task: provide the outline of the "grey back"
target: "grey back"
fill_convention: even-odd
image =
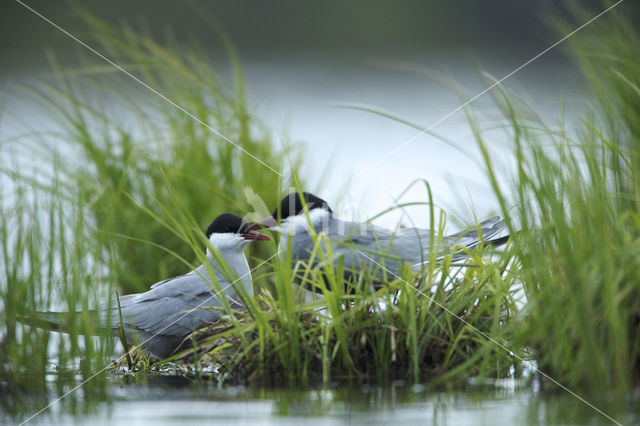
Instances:
[[[415,228],[401,228],[394,231],[367,223],[344,221],[331,216],[321,229],[315,229],[316,233],[326,232],[329,241],[334,265],[342,261],[346,274],[363,274],[373,278],[373,282],[391,280],[400,273],[403,264],[408,263],[415,270],[423,269],[429,259],[430,240],[431,236],[429,229]],[[481,241],[487,241],[505,229],[504,222],[497,216],[480,224],[481,234],[476,228],[444,237],[443,244],[438,253],[438,258],[458,245],[474,249]],[[300,262],[307,264],[314,245],[313,239],[309,231],[300,231],[290,240],[292,263]],[[282,235],[281,250],[286,254],[287,246],[287,235]],[[456,251],[452,259],[457,260],[466,257],[463,251]],[[328,260],[328,248],[322,243],[319,247]],[[316,256],[313,267],[320,263],[320,257]]]
[[[242,252],[242,259],[231,258],[227,260],[235,276],[231,277],[221,271],[213,260],[209,258],[209,266],[203,265],[187,274],[156,283],[145,293],[127,295],[119,298],[126,337],[130,344],[139,344],[158,358],[165,358],[175,351],[192,332],[218,320],[226,312],[224,298],[232,309],[242,309],[241,299],[234,290],[241,286],[251,295],[251,277]],[[114,300],[109,313],[104,305],[100,310],[100,316],[105,322],[108,312],[112,330],[117,333],[120,326],[117,304]]]

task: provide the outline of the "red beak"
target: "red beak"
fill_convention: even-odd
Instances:
[[[249,229],[247,229],[242,235],[242,237],[246,240],[261,240],[270,241],[271,239],[270,237],[266,235],[256,231]]]

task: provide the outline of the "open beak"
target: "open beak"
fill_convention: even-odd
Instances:
[[[248,228],[243,234],[242,232],[242,237],[246,240],[261,240],[270,241],[271,239],[269,236],[264,234]]]
[[[278,224],[276,220],[271,216],[268,216],[268,217],[257,223],[253,223],[247,227],[247,230],[252,231],[259,229],[276,227]]]

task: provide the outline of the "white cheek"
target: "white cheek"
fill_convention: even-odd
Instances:
[[[288,218],[284,221],[277,227],[280,232],[286,234],[292,235],[301,232],[307,231],[309,227],[308,222],[306,215],[300,215]]]
[[[238,251],[242,249],[247,241],[244,238],[237,234],[212,234],[209,240],[211,245],[218,251]]]
[[[329,216],[330,213],[322,209],[313,209],[308,214],[302,213],[293,217],[289,217],[286,219],[278,226],[270,228],[271,229],[285,234],[292,235],[302,232],[308,232],[310,222],[314,229],[319,230],[324,223],[328,222]]]

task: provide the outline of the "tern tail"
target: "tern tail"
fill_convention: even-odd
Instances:
[[[466,247],[473,248],[481,242],[485,244],[489,244],[496,247],[504,244],[509,240],[509,235],[495,238],[495,236],[503,233],[507,228],[505,222],[498,215],[482,222],[477,226],[471,229],[454,234],[450,236],[452,241],[463,243]]]
[[[17,320],[27,325],[48,330],[62,332],[68,332],[67,327],[69,317],[69,313],[65,312],[48,312],[32,311],[26,314],[17,314]]]
[[[495,247],[498,247],[503,245],[506,244],[511,237],[511,235],[507,235],[505,236],[485,241],[486,243],[491,245]]]
[[[27,325],[47,330],[65,333],[71,333],[69,325],[72,316],[70,312],[51,312],[31,311],[25,314],[17,314],[17,320]],[[106,333],[113,334],[113,330],[98,325],[92,335],[102,335]],[[76,321],[81,321],[82,312],[77,312],[73,314],[76,318]],[[85,328],[83,332],[87,331]],[[91,313],[95,313],[93,310]]]

